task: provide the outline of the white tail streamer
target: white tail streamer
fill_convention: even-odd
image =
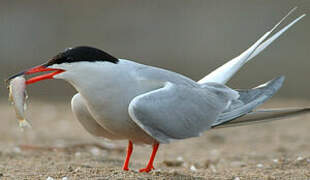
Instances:
[[[305,14],[304,14],[296,19],[264,42],[265,39],[284,21],[291,13],[297,9],[297,7],[295,7],[284,17],[269,31],[267,32],[257,41],[249,48],[238,56],[234,58],[218,68],[213,71],[202,79],[197,82],[201,84],[209,82],[215,82],[219,83],[224,84],[229,80],[230,80],[233,75],[247,62],[253,58],[261,52],[267,47],[276,39],[286,31],[292,26],[304,17],[305,17]]]

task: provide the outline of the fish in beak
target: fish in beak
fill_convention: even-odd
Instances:
[[[6,81],[9,91],[9,99],[14,106],[15,112],[16,112],[16,116],[19,122],[19,126],[23,129],[23,127],[31,127],[30,123],[26,120],[24,112],[26,109],[26,101],[27,97],[26,92],[26,86],[27,84],[31,84],[42,80],[48,79],[52,79],[54,75],[55,75],[65,71],[64,70],[48,68],[48,66],[46,65],[40,65],[25,71],[16,74],[9,77]],[[41,73],[39,72],[50,72],[50,73],[37,76],[31,78],[27,80],[23,77],[26,75],[29,75],[37,73]]]
[[[45,65],[44,64],[42,65],[36,66],[25,71],[23,71],[19,73],[13,75],[9,77],[6,81],[8,84],[8,82],[16,77],[24,75],[31,75],[37,73],[46,72],[50,72],[50,73],[37,76],[31,78],[25,81],[27,85],[30,84],[47,79],[53,79],[53,77],[57,74],[64,72],[64,70],[60,69],[49,68]]]

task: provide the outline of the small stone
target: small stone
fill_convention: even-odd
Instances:
[[[191,165],[190,168],[191,171],[197,171],[197,168],[193,165]]]
[[[80,152],[76,152],[75,155],[77,157],[81,156],[81,153]]]
[[[69,172],[73,172],[74,170],[71,165],[70,167],[69,165],[68,170]]]
[[[81,165],[82,168],[94,168],[92,166],[85,164]]]
[[[304,159],[303,157],[299,156],[297,159],[297,161],[300,161]]]
[[[205,169],[206,168],[209,168],[211,164],[211,160],[206,160],[204,164]]]
[[[180,174],[175,170],[171,170],[170,173],[174,176],[176,176]]]
[[[180,161],[184,162],[184,160],[182,156],[179,156],[175,159],[178,161]]]
[[[160,170],[154,170],[152,173],[153,175],[158,176],[160,175]]]
[[[240,180],[240,178],[239,177],[235,177],[234,180]]]
[[[79,167],[75,169],[74,172],[79,172],[81,168]]]
[[[217,171],[214,165],[211,164],[210,167],[211,171],[214,173],[218,172]]]
[[[178,167],[182,165],[183,163],[183,161],[181,161],[175,160],[177,161],[164,160],[163,162],[166,166],[171,167]]]
[[[68,180],[68,177],[63,177],[62,180]]]
[[[21,153],[21,149],[18,147],[14,147],[13,150],[13,152],[17,153]]]
[[[139,171],[135,169],[131,169],[128,171],[135,173],[139,173]]]
[[[257,165],[258,168],[262,168],[263,166],[263,164],[257,164]]]
[[[94,147],[95,148],[93,148],[89,151],[95,156],[101,155],[100,154],[100,150],[99,149]]]
[[[276,180],[277,178],[273,176],[269,176],[268,175],[267,180]]]
[[[278,163],[280,161],[277,159],[273,159],[274,164],[275,163]]]
[[[54,178],[53,178],[49,176],[49,178],[48,176],[46,180],[54,180]]]

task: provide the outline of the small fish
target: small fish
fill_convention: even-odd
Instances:
[[[19,124],[19,127],[23,129],[25,127],[31,127],[30,123],[25,119],[24,111],[25,111],[27,107],[26,104],[26,100],[28,97],[26,91],[26,81],[24,77],[25,76],[18,76],[10,81],[9,88],[9,99],[14,106],[14,107]]]

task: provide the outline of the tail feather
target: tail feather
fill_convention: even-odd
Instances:
[[[276,39],[292,26],[305,16],[305,14],[296,19],[288,25],[286,26],[277,33],[275,34],[264,42],[264,41],[287,17],[297,8],[293,8],[284,18],[282,18],[280,22],[275,25],[271,30],[266,33],[256,42],[249,48],[241,54],[213,71],[202,79],[197,82],[201,84],[209,82],[215,82],[225,84],[243,65],[251,59],[253,58],[261,52],[267,47]]]
[[[238,91],[240,96],[236,102],[233,101],[228,109],[226,109],[223,113],[219,115],[218,119],[213,123],[213,127],[230,121],[234,119],[244,115],[250,112],[257,107],[272,97],[281,87],[284,81],[284,76],[280,76],[280,77],[274,79],[264,84],[252,89],[248,90],[236,90]]]
[[[275,40],[280,36],[287,30],[297,22],[301,19],[307,15],[305,14],[303,14],[303,15],[299,17],[293,21],[285,27],[271,37],[263,43],[258,47],[257,48],[251,55],[247,60],[248,61],[253,58],[261,52],[267,47]]]
[[[259,123],[276,120],[285,119],[308,113],[310,113],[310,109],[309,107],[306,107],[302,108],[296,108],[276,109],[266,109],[254,111],[247,114],[241,117],[214,126],[211,128],[223,128],[230,127],[247,125],[252,124]]]

